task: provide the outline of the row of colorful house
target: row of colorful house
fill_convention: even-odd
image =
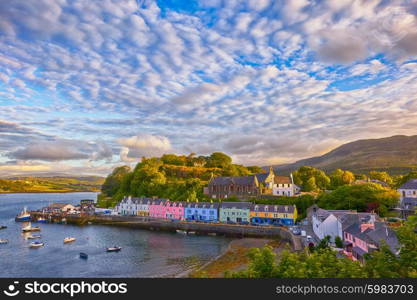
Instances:
[[[175,220],[182,220],[197,221],[246,223],[287,225],[291,225],[295,224],[297,217],[297,209],[295,205],[274,205],[254,204],[247,202],[176,202],[165,199],[126,197],[116,205],[115,210],[116,214],[128,216],[143,216]]]

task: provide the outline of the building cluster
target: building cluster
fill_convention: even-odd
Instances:
[[[224,199],[233,196],[240,198],[254,197],[265,194],[281,196],[288,196],[292,197],[297,195],[300,191],[300,188],[296,185],[294,183],[292,175],[288,177],[286,176],[276,176],[271,166],[269,173],[260,173],[249,176],[220,176],[211,178],[204,192],[211,198]]]
[[[52,203],[45,207],[40,210],[44,213],[51,214],[94,214],[96,211],[96,206],[95,200],[89,199],[83,199],[85,200],[80,200],[80,204],[74,205],[67,203]]]
[[[386,243],[395,255],[399,249],[399,244],[395,232],[384,222],[380,221],[378,216],[373,213],[359,213],[355,211],[347,210],[328,210],[322,209],[314,205],[308,209],[308,217],[313,231],[317,238],[321,240],[327,236],[330,236],[330,242],[334,243],[338,236],[343,243],[343,253],[349,258],[363,262],[365,254],[379,249],[382,243]]]
[[[117,204],[115,208],[115,213],[119,215],[130,216],[140,216],[164,219],[177,220],[234,223],[247,224],[284,225],[291,225],[295,224],[297,217],[297,208],[292,205],[273,205],[253,204],[249,202],[176,202],[166,199],[125,197],[122,201]]]
[[[401,217],[405,219],[410,215],[414,215],[417,209],[417,179],[411,179],[406,182],[406,183],[399,187],[398,191],[400,194],[400,203]]]

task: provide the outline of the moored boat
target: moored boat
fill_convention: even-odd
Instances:
[[[70,243],[75,241],[77,239],[73,237],[66,237],[63,242],[66,243]]]
[[[2,229],[6,229],[7,227],[8,226],[1,225],[0,227],[0,231]]]
[[[112,247],[110,247],[105,250],[108,252],[118,252],[123,248],[116,246]]]
[[[32,223],[28,223],[30,224],[22,228],[22,232],[31,232],[40,231],[40,227],[34,226],[36,227],[32,227],[31,224]]]
[[[194,231],[188,231],[187,234],[190,235],[194,235],[197,233]]]
[[[7,244],[8,242],[8,240],[6,239],[0,239],[0,244]]]
[[[88,255],[85,253],[81,252],[79,255],[80,258],[83,259],[88,259]]]
[[[31,216],[30,215],[27,211],[25,206],[23,210],[20,214],[19,214],[16,216],[15,221],[17,222],[21,222],[30,221]]]
[[[25,238],[27,239],[40,239],[41,237],[41,235],[30,235]]]
[[[47,223],[48,222],[45,218],[39,217],[36,222],[41,223]]]
[[[175,231],[178,233],[182,234],[186,234],[188,233],[184,230],[179,230],[179,229]]]
[[[37,242],[33,242],[29,244],[29,247],[32,248],[39,248],[45,245],[44,244],[44,243],[36,241]]]

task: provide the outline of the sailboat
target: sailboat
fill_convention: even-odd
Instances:
[[[27,211],[25,206],[23,210],[20,214],[19,214],[16,216],[15,221],[18,222],[30,221],[31,216]]]

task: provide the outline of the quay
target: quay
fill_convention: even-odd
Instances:
[[[121,226],[158,231],[176,232],[176,230],[182,230],[188,232],[194,232],[198,235],[207,235],[214,234],[222,236],[235,237],[279,238],[280,240],[289,242],[294,251],[300,251],[302,248],[300,237],[292,234],[286,227],[242,225],[237,224],[209,223],[182,221],[174,221],[166,219],[136,216],[77,215],[50,213],[44,213],[36,211],[31,211],[30,214],[33,221],[41,217],[54,223],[62,223],[64,218],[67,224],[81,225],[85,225],[89,223],[94,224]]]

